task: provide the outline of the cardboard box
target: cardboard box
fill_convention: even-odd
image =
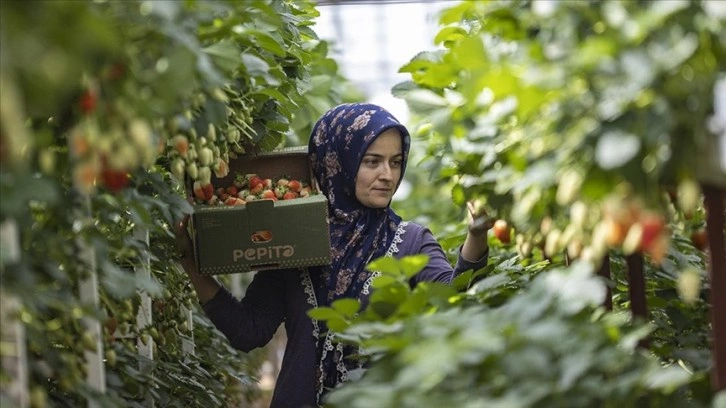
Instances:
[[[307,153],[307,148],[303,146],[262,153],[252,156],[243,156],[230,161],[229,175],[222,179],[212,178],[212,184],[217,188],[231,185],[236,174],[257,174],[263,178],[276,178],[283,175],[311,182],[316,195],[289,200],[264,200],[252,201],[242,206],[227,206],[195,205],[191,225],[198,270],[203,275],[213,275],[330,264],[330,243],[327,216],[327,200],[315,185]]]

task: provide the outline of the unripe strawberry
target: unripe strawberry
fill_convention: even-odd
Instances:
[[[207,166],[212,165],[214,156],[213,152],[210,148],[206,147],[202,147],[200,151],[199,152],[199,161],[200,165],[205,166]]]
[[[240,139],[240,134],[239,130],[235,128],[231,128],[227,133],[226,138],[227,136],[227,141],[230,143],[237,143]]]
[[[110,349],[105,352],[106,362],[110,365],[108,366],[114,367],[116,364],[117,360],[117,356],[115,350],[111,349]]]
[[[555,228],[547,234],[545,242],[545,247],[544,251],[546,256],[552,257],[561,250],[560,243],[560,239],[562,234],[560,230]]]
[[[187,164],[186,170],[189,175],[192,179],[193,180],[198,180],[199,176],[197,164],[193,162]]]
[[[641,243],[643,238],[643,228],[642,224],[638,222],[632,225],[628,231],[623,241],[623,251],[625,255],[630,255],[639,251],[642,249]]]
[[[700,296],[701,286],[701,277],[699,272],[693,268],[689,267],[680,273],[677,282],[676,288],[679,295],[687,305],[693,305]]]
[[[556,200],[559,205],[563,206],[568,204],[577,197],[579,191],[583,181],[583,176],[578,170],[570,169],[563,174],[560,178],[558,188],[556,194]]]
[[[214,88],[211,92],[211,94],[212,98],[218,101],[227,103],[228,99],[227,95],[222,89],[218,88]]]
[[[184,176],[185,168],[184,161],[180,158],[176,158],[178,159],[173,160],[171,164],[171,170],[172,174],[177,180],[182,181],[184,180]]]
[[[57,159],[55,151],[47,149],[43,149],[39,154],[39,166],[42,172],[47,175],[52,175],[55,171],[56,163]]]
[[[216,130],[215,126],[211,123],[208,125],[208,129],[206,137],[210,140],[208,141],[214,142],[216,139]]]
[[[679,182],[677,199],[679,208],[688,216],[693,214],[699,206],[701,198],[701,191],[700,187],[696,181],[692,179],[685,179]]]
[[[153,132],[150,126],[145,120],[139,119],[134,119],[129,123],[128,130],[128,134],[135,148],[140,152],[153,151],[152,144],[152,134]]]
[[[210,184],[211,182],[211,170],[209,167],[203,166],[199,168],[199,180],[201,181],[202,185]]]
[[[570,209],[570,218],[573,225],[583,227],[587,218],[587,213],[588,209],[586,204],[581,201],[576,201],[578,202],[573,203]]]

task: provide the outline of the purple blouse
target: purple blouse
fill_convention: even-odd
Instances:
[[[246,352],[265,345],[269,342],[281,323],[285,323],[287,345],[270,407],[316,407],[316,394],[315,377],[318,364],[316,356],[316,341],[330,341],[329,337],[320,338],[317,323],[308,317],[306,312],[317,305],[308,273],[305,269],[258,271],[249,286],[243,299],[237,300],[223,287],[214,298],[203,305],[203,309],[214,324],[229,340],[232,346]],[[412,222],[401,222],[387,254],[396,258],[420,253],[429,255],[429,263],[422,271],[411,279],[412,286],[423,281],[449,283],[455,276],[470,269],[477,270],[487,265],[488,253],[476,262],[466,261],[459,255],[455,268],[452,268],[443,250],[429,229]],[[378,274],[373,274],[363,289],[365,294],[369,289],[370,281]]]

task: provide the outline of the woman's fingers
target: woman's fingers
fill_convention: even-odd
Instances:
[[[484,234],[493,227],[494,221],[482,206],[477,206],[471,201],[467,202],[467,207],[469,215],[469,223],[468,225],[469,231],[475,235],[480,235]]]

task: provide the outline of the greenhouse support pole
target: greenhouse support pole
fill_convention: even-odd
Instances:
[[[193,329],[193,314],[192,310],[185,308],[187,307],[182,306],[181,309],[182,314],[186,320],[186,325],[188,328],[188,333],[189,337],[187,338],[182,337],[182,349],[185,354],[191,355],[195,355],[195,347]]]
[[[134,227],[134,238],[143,243],[147,250],[142,252],[139,265],[135,269],[135,274],[138,281],[147,281],[151,279],[151,270],[150,259],[148,255],[149,241],[149,233],[147,228],[138,225]],[[136,319],[136,325],[139,330],[150,327],[153,323],[152,310],[152,300],[150,295],[145,291],[139,290],[140,302]],[[154,345],[154,341],[149,335],[143,334],[140,336],[147,336],[145,340],[140,337],[137,340],[137,348],[140,358],[140,369],[143,373],[151,368],[150,362],[144,362],[144,358],[150,361],[154,359],[153,349]],[[145,405],[149,407],[154,407],[154,402],[148,395],[145,400]]]
[[[626,257],[626,262],[628,271],[630,306],[633,319],[639,318],[645,320],[648,318],[646,297],[645,289],[644,266],[644,256],[640,253],[634,253]],[[639,346],[648,348],[649,343],[647,339],[643,339],[639,342]]]
[[[2,330],[0,340],[3,344],[2,357],[2,370],[9,375],[9,383],[0,390],[0,399],[5,400],[19,408],[25,408],[29,406],[28,376],[28,369],[26,343],[26,339],[24,327],[16,315],[19,311],[21,304],[17,296],[6,292],[0,287],[0,326]],[[0,226],[0,239],[2,243],[2,249],[6,264],[14,263],[20,260],[20,252],[19,237],[17,225],[13,219],[7,219]]]
[[[604,304],[607,310],[612,311],[613,307],[612,300],[612,290],[610,286],[611,281],[612,281],[610,265],[610,259],[609,254],[606,253],[601,261],[601,265],[598,271],[598,275],[602,277],[605,281],[606,285],[606,295],[605,299]]]
[[[90,333],[95,343],[93,350],[84,351],[87,370],[86,381],[91,388],[102,394],[106,393],[106,383],[105,368],[103,359],[102,326],[98,319],[87,316],[83,318],[83,323],[88,333]],[[79,237],[77,243],[79,250],[79,259],[87,268],[88,275],[80,281],[79,286],[80,302],[95,309],[101,304],[98,289],[97,267],[95,251],[92,245]],[[90,197],[85,196],[85,214],[78,217],[90,222]],[[93,408],[100,407],[95,401],[89,399],[88,406]]]
[[[706,208],[708,244],[710,254],[709,269],[709,275],[711,288],[710,292],[712,333],[712,356],[714,364],[712,371],[712,384],[715,391],[726,390],[726,240],[723,235],[726,228],[726,191],[721,189],[708,186],[703,186],[704,202]]]

